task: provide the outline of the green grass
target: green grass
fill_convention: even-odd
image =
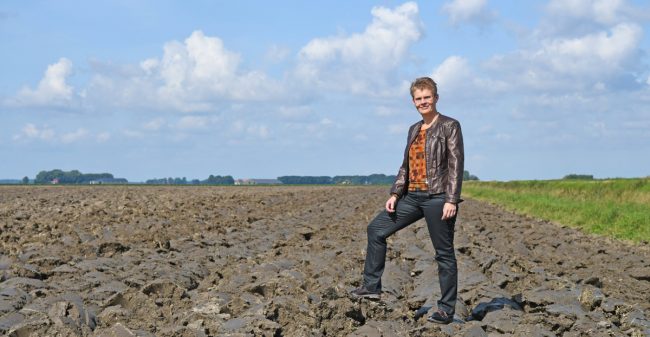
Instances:
[[[484,182],[468,181],[463,184],[463,195],[476,199],[500,205],[515,212],[583,229],[586,232],[609,236],[638,243],[650,241],[650,178],[640,178],[636,179],[520,181],[504,182]]]

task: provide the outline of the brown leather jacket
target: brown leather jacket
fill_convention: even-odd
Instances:
[[[460,123],[454,119],[440,114],[437,120],[426,132],[425,150],[426,160],[428,193],[433,194],[446,193],[445,201],[456,204],[463,200],[460,198],[464,168],[464,153],[463,140]],[[417,136],[424,121],[419,121],[411,126],[408,133],[407,143],[404,155],[404,159],[390,192],[400,197],[408,190],[409,164],[408,154],[410,146]]]

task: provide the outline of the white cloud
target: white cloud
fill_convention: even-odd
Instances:
[[[196,30],[182,42],[176,41],[167,42],[163,48],[163,55],[159,58],[149,58],[140,62],[138,66],[119,71],[96,73],[87,90],[87,96],[94,104],[113,105],[130,108],[142,108],[164,110],[172,110],[185,112],[212,111],[221,103],[242,100],[251,100],[258,101],[275,99],[282,95],[283,87],[259,71],[240,71],[241,55],[226,48],[220,37],[206,35],[201,31]],[[100,65],[107,68],[112,66]]]
[[[140,139],[144,138],[144,134],[142,132],[128,129],[124,129],[123,131],[122,129],[122,133],[125,137],[135,139]]]
[[[633,23],[648,22],[650,19],[650,8],[646,5],[645,7],[635,6],[624,0],[551,0],[546,7],[546,15],[543,19],[535,34],[542,37],[564,36],[569,37],[583,36],[597,30],[609,29],[614,26],[624,23]]]
[[[246,122],[242,120],[237,120],[232,123],[231,127],[231,131],[234,136],[231,140],[231,142],[237,143],[242,140],[242,135],[246,135],[251,136],[254,138],[260,138],[264,139],[269,137],[270,133],[269,126],[262,124],[251,124]]]
[[[74,131],[65,133],[58,135],[53,129],[46,125],[39,127],[32,123],[27,123],[18,134],[14,135],[13,141],[36,140],[52,143],[57,143],[68,144],[84,140],[92,137],[89,131],[84,128],[79,128]],[[98,142],[106,142],[110,137],[110,133],[106,132],[102,132],[93,137]]]
[[[228,85],[228,81],[233,79],[240,62],[240,56],[226,49],[221,39],[217,37],[207,37],[200,31],[195,31],[185,40],[184,44],[174,41],[167,43],[164,47],[164,55],[159,64],[159,73],[164,82],[164,86],[160,89],[162,94],[169,94],[173,96],[184,96],[189,95],[189,89],[210,90],[217,93],[225,93]]]
[[[602,121],[591,121],[586,127],[588,132],[594,137],[606,137],[611,134],[606,122]]]
[[[87,130],[83,128],[80,128],[73,132],[63,134],[60,139],[62,143],[67,144],[79,141],[85,139],[88,135],[89,134]]]
[[[443,5],[443,11],[449,15],[450,22],[455,25],[466,22],[483,24],[489,22],[495,17],[495,13],[488,10],[487,5],[487,0],[454,0]]]
[[[467,84],[472,78],[472,74],[467,59],[459,56],[450,56],[443,61],[433,72],[432,77],[439,86],[440,93],[444,93],[447,91],[451,92]]]
[[[294,118],[298,117],[307,116],[311,114],[313,109],[311,106],[305,105],[293,106],[289,106],[283,105],[278,108],[278,111],[281,116],[290,118]]]
[[[403,93],[408,86],[399,72],[409,58],[408,49],[421,38],[423,30],[416,2],[408,2],[395,8],[376,7],[371,10],[373,19],[362,32],[313,39],[300,49],[296,62],[279,81],[271,78],[263,71],[246,69],[241,54],[228,48],[220,37],[207,35],[198,29],[181,41],[170,41],[164,44],[161,55],[147,58],[135,64],[117,65],[108,62],[92,61],[90,65],[91,76],[86,86],[77,90],[66,82],[71,73],[72,63],[64,58],[50,66],[36,89],[25,88],[7,103],[18,105],[36,105],[50,107],[69,107],[74,104],[88,111],[100,111],[112,108],[143,111],[150,110],[206,113],[242,101],[267,102],[277,106],[291,97],[295,102],[280,108],[282,116],[293,116],[310,113],[304,106],[304,101],[335,92],[391,97]],[[267,54],[267,60],[282,62],[291,52],[288,48],[272,44]],[[144,129],[153,130],[161,128],[163,124],[153,122]]]
[[[622,128],[630,129],[647,130],[645,131],[650,130],[650,119],[648,120],[639,120],[629,121],[621,123]]]
[[[23,128],[20,134],[15,135],[13,138],[14,140],[31,139],[38,139],[46,141],[49,141],[54,139],[56,135],[54,131],[50,128],[46,126],[39,128],[31,123],[27,123]]]
[[[472,67],[466,58],[458,56],[450,56],[443,61],[432,73],[432,77],[438,85],[438,91],[442,99],[447,99],[448,97],[466,99],[470,96],[475,98],[488,97],[497,93],[505,92],[511,85],[498,78],[481,77]]]
[[[593,20],[598,23],[609,25],[621,22],[624,16],[625,4],[623,0],[551,0],[548,5],[547,9],[550,15],[556,17],[566,17],[576,19],[588,19]]]
[[[506,142],[511,140],[512,138],[512,136],[510,134],[506,133],[497,133],[495,136],[496,139],[500,141],[504,141]]]
[[[102,132],[98,134],[97,134],[96,138],[98,142],[102,143],[106,142],[111,139],[111,134],[108,132]]]
[[[195,31],[182,43],[174,41],[167,43],[164,48],[164,55],[157,65],[153,60],[146,64],[151,64],[150,71],[155,72],[162,79],[163,85],[158,88],[158,98],[166,101],[173,106],[183,111],[206,110],[210,109],[215,101],[232,99],[261,100],[268,99],[279,92],[280,87],[276,85],[261,72],[254,71],[241,73],[238,68],[241,62],[240,55],[227,49],[220,38],[207,36],[200,31]]]
[[[353,138],[353,140],[357,141],[358,142],[364,142],[368,141],[368,136],[366,134],[360,133],[362,134],[355,134]]]
[[[438,83],[443,105],[450,102],[454,110],[463,112],[458,117],[465,121],[469,132],[476,132],[483,140],[481,146],[485,148],[502,146],[506,143],[516,148],[517,144],[528,144],[532,147],[548,147],[562,143],[573,148],[583,146],[587,139],[591,141],[590,146],[611,146],[624,141],[624,137],[643,137],[643,133],[636,129],[629,129],[625,132],[618,128],[622,120],[644,120],[650,95],[648,69],[644,59],[643,38],[645,23],[635,21],[629,5],[623,1],[606,2],[594,1],[553,1],[546,17],[542,17],[540,24],[522,39],[520,45],[512,51],[494,55],[485,60],[473,60],[465,55],[450,55],[432,71],[432,76]],[[483,129],[482,126],[496,122],[499,128]],[[605,10],[597,6],[611,6]],[[473,116],[468,124],[467,116]],[[553,12],[565,10],[564,14]]]
[[[298,80],[309,85],[336,91],[347,91],[355,94],[362,93],[368,95],[395,95],[395,72],[403,62],[411,45],[418,41],[422,35],[422,25],[419,17],[417,4],[413,2],[408,2],[392,10],[382,7],[374,7],[371,12],[373,20],[362,33],[313,39],[300,50],[298,65],[294,73]]]
[[[599,72],[609,73],[620,71],[625,62],[634,55],[642,35],[642,29],[637,24],[623,23],[613,27],[610,33],[603,31],[587,35],[579,38],[559,39],[546,42],[543,49],[539,51],[535,58],[546,59],[553,69],[562,73],[573,73],[583,75],[592,72]]]
[[[40,81],[36,89],[31,89],[27,87],[23,88],[15,97],[7,101],[8,105],[23,106],[64,106],[69,105],[73,97],[73,87],[66,83],[67,77],[71,74],[72,68],[72,62],[65,58],[61,58],[58,62],[48,66],[43,77]]]
[[[267,126],[265,125],[251,125],[246,128],[247,133],[253,136],[260,138],[267,138],[269,135],[269,130]]]
[[[232,132],[237,133],[244,131],[245,125],[244,121],[240,120],[239,120],[232,122],[231,128]]]
[[[280,46],[278,45],[272,45],[267,51],[265,56],[267,60],[268,60],[275,63],[281,62],[287,59],[291,52],[291,50],[287,47]]]
[[[450,56],[433,71],[433,77],[439,84],[441,93],[449,93],[465,102],[471,102],[498,93],[516,94],[523,99],[540,95],[562,95],[568,92],[570,96],[578,92],[587,97],[621,89],[630,90],[650,81],[647,77],[647,67],[643,62],[643,51],[641,47],[643,36],[643,27],[635,21],[632,13],[642,11],[632,7],[624,1],[588,0],[552,0],[547,8],[547,15],[542,18],[539,26],[523,38],[521,47],[510,52],[495,55],[481,63],[473,64],[463,56]],[[466,2],[466,9],[475,8],[483,8],[480,2]],[[461,8],[461,2],[453,2]]]
[[[147,122],[143,125],[143,129],[152,131],[156,131],[158,130],[165,125],[165,119],[161,118],[156,118]]]
[[[594,90],[599,91],[603,88],[614,88],[618,85],[623,86],[637,85],[644,80],[636,77],[643,66],[639,57],[641,52],[640,47],[643,31],[641,27],[633,23],[622,23],[614,26],[607,31],[603,30],[576,37],[557,37],[540,39],[534,46],[507,54],[495,55],[482,66],[491,79],[509,84],[511,90],[518,91],[532,90],[539,92],[560,92],[570,90]]]
[[[147,59],[141,62],[140,63],[140,68],[148,75],[150,75],[156,68],[160,66],[160,62],[156,59],[150,58],[152,59]]]
[[[210,120],[208,117],[202,116],[184,116],[179,120],[177,124],[177,128],[186,130],[193,129],[200,129],[204,128],[209,124]]]

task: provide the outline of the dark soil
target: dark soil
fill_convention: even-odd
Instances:
[[[439,295],[434,253],[423,222],[416,223],[390,238],[382,301],[351,300],[347,293],[360,284],[366,244],[365,226],[383,206],[387,196],[387,187],[270,187],[30,186],[1,186],[0,199],[0,334],[11,336],[499,336],[650,336],[650,247],[593,236],[549,222],[519,216],[487,204],[469,200],[461,204],[455,239],[459,268],[459,300],[455,321],[446,327],[427,322],[426,313]]]

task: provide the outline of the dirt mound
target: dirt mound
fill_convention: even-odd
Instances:
[[[346,294],[360,283],[366,244],[365,226],[382,207],[387,196],[386,187],[151,187],[147,186],[21,187],[2,186],[0,192],[0,333],[11,336],[470,336],[518,335],[523,336],[650,336],[650,249],[584,234],[543,221],[513,215],[498,208],[470,200],[461,205],[456,237],[460,296],[455,322],[445,327],[426,322],[425,314],[439,294],[434,254],[423,222],[416,223],[390,239],[382,302],[352,301]]]

